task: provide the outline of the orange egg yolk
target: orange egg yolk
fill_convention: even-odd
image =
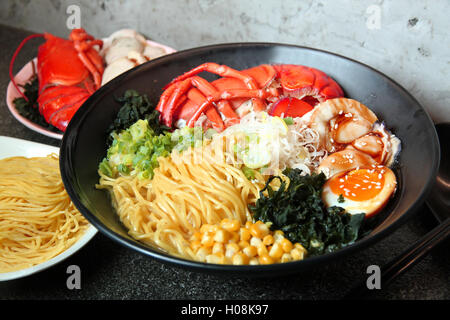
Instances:
[[[383,167],[373,167],[369,168],[358,169],[343,173],[331,178],[329,182],[329,185],[333,193],[337,195],[341,195],[345,198],[355,201],[364,201],[375,198],[378,194],[383,189],[385,181],[384,171]]]

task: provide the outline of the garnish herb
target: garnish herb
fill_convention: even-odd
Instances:
[[[255,169],[249,168],[248,167],[244,165],[241,169],[247,179],[251,181],[251,180],[255,179],[255,175],[256,171]]]
[[[285,117],[287,118],[283,118],[283,119],[287,126],[288,125],[292,125],[294,122],[292,117]]]
[[[112,142],[107,152],[107,155],[99,165],[99,170],[104,174],[110,177],[116,177],[119,175],[136,175],[140,178],[147,179],[153,177],[155,168],[159,166],[158,157],[167,157],[174,149],[180,152],[190,147],[196,146],[202,143],[203,135],[202,127],[192,128],[186,127],[170,132],[166,131],[158,136],[146,120],[138,120],[128,128],[117,133],[114,130],[111,134]]]
[[[99,171],[110,177],[116,177],[119,175],[136,175],[140,178],[152,178],[154,173],[153,170],[159,166],[157,159],[160,157],[167,157],[174,149],[180,152],[190,147],[201,145],[203,139],[214,134],[215,130],[208,130],[206,135],[201,127],[192,128],[186,127],[169,132],[172,129],[159,123],[159,113],[151,103],[146,95],[142,95],[134,90],[127,90],[122,97],[115,99],[122,105],[115,119],[108,130],[109,134],[107,155],[99,165]]]
[[[134,90],[126,90],[122,97],[116,98],[116,99],[122,106],[113,122],[108,130],[109,134],[109,144],[111,144],[113,139],[111,133],[119,133],[120,131],[128,128],[139,120],[147,120],[148,124],[156,135],[162,134],[166,131],[170,131],[170,128],[164,125],[160,124],[159,119],[160,113],[156,110],[154,105],[151,103],[146,95],[142,95]]]

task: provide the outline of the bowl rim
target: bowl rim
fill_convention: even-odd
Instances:
[[[426,110],[413,95],[397,82],[385,74],[366,64],[351,58],[329,51],[300,45],[274,42],[231,42],[207,45],[178,51],[167,56],[163,56],[138,66],[122,74],[109,82],[93,94],[85,103],[89,105],[97,99],[102,93],[121,81],[129,75],[150,64],[159,64],[168,63],[175,58],[192,55],[210,50],[229,49],[243,47],[291,47],[333,56],[359,65],[364,68],[368,69],[389,81],[417,105],[423,112],[433,135],[432,147],[433,151],[431,155],[432,163],[432,170],[426,182],[421,188],[418,196],[405,212],[392,223],[385,228],[370,236],[362,238],[354,243],[334,252],[308,258],[303,260],[266,265],[244,266],[213,264],[189,260],[158,251],[146,245],[119,235],[107,227],[81,203],[69,179],[70,171],[66,164],[71,162],[69,156],[71,152],[67,147],[77,139],[70,134],[77,130],[69,130],[82,122],[86,113],[77,112],[70,123],[62,139],[60,163],[61,175],[67,191],[73,202],[88,221],[109,238],[128,248],[150,257],[160,262],[174,266],[186,268],[193,271],[230,274],[243,274],[253,276],[268,276],[272,273],[292,273],[307,269],[312,266],[320,264],[324,261],[334,261],[349,254],[367,247],[390,235],[409,219],[424,203],[426,198],[430,191],[438,171],[440,158],[440,150],[438,137],[431,117]],[[79,108],[86,111],[86,108]]]

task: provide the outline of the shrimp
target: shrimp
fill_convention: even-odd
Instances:
[[[328,151],[328,156],[324,158],[317,169],[318,172],[322,171],[329,177],[340,172],[354,169],[360,167],[365,167],[375,165],[382,165],[390,167],[393,163],[400,150],[400,140],[392,134],[385,128],[384,124],[379,122],[376,115],[367,107],[356,100],[344,98],[337,98],[328,100],[319,104],[311,112],[308,124],[310,128],[315,130],[319,135],[319,147]]]
[[[319,166],[316,170],[318,172],[323,172],[327,178],[329,178],[337,174],[342,172],[346,172],[354,169],[359,168],[367,167],[378,164],[370,155],[358,150],[353,148],[352,146],[348,146],[346,149],[330,154],[326,158],[322,160]]]
[[[383,123],[376,122],[369,133],[353,141],[351,145],[356,149],[372,156],[378,163],[389,167],[392,166],[401,149],[401,143],[400,139],[386,129]]]
[[[350,144],[355,140],[369,133],[378,119],[376,115],[371,110],[361,103],[355,100],[346,98],[336,98],[327,100],[317,105],[312,112],[309,123],[310,128],[316,130],[320,137],[320,146],[331,153],[344,149],[346,145]]]

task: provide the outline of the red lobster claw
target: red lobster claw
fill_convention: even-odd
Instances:
[[[161,114],[161,121],[168,126],[179,126],[185,123],[189,126],[194,126],[201,116],[205,115],[208,121],[202,123],[203,128],[212,127],[219,131],[238,122],[240,118],[251,110],[260,111],[267,111],[271,116],[300,117],[312,110],[316,103],[329,99],[343,96],[343,91],[337,83],[322,71],[304,66],[296,65],[262,65],[241,71],[235,70],[227,66],[209,62],[201,65],[172,80],[165,88],[157,107]],[[213,73],[222,77],[210,83],[196,75],[204,71]]]

